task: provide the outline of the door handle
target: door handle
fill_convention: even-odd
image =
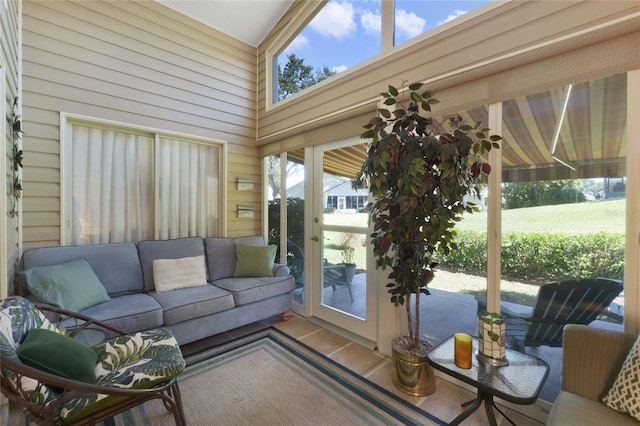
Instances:
[[[312,239],[310,240],[317,242],[319,241],[319,237],[318,236],[314,236],[310,238]]]

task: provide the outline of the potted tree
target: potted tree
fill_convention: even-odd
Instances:
[[[454,226],[464,212],[472,212],[475,206],[466,199],[476,190],[475,185],[482,176],[490,173],[490,167],[482,158],[493,148],[498,148],[500,136],[490,135],[480,122],[469,126],[457,114],[438,122],[430,116],[431,106],[438,103],[430,91],[419,92],[424,84],[414,83],[401,93],[396,87],[390,86],[388,92],[381,93],[386,107],[378,109],[378,114],[367,123],[361,137],[370,141],[365,160],[353,183],[358,188],[368,186],[374,200],[367,206],[373,223],[372,244],[377,267],[391,270],[387,286],[391,302],[396,306],[405,305],[408,324],[408,335],[395,338],[392,343],[393,381],[400,390],[415,395],[428,395],[436,389],[433,372],[425,356],[431,345],[420,338],[420,295],[429,295],[428,284],[432,281],[437,263],[433,260],[436,253],[447,254],[456,248]]]

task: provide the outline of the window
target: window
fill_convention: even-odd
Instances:
[[[381,0],[364,1],[330,0],[315,17],[289,45],[273,59],[277,66],[278,79],[274,96],[276,103],[323,80],[365,61],[381,53]]]
[[[490,0],[457,1],[453,2],[449,0],[444,1],[440,0],[432,1],[395,0],[394,29],[394,46],[398,45],[463,15],[474,9],[478,8],[485,4],[490,2]]]
[[[62,151],[69,167],[63,167],[63,200],[66,210],[63,206],[63,243],[78,245],[175,238],[193,236],[217,236],[219,232],[220,212],[221,144],[213,144],[209,141],[191,139],[90,122],[70,120],[67,125]]]

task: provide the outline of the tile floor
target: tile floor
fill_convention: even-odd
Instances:
[[[273,326],[338,362],[391,392],[447,422],[452,420],[462,411],[461,404],[474,398],[474,392],[461,383],[453,383],[441,376],[436,376],[436,392],[426,397],[414,397],[398,391],[391,382],[391,364],[390,359],[374,351],[349,340],[297,315],[293,315],[289,321],[281,321],[278,317],[268,321],[260,322],[206,339],[186,345],[182,348],[185,355],[196,352],[207,347],[262,329],[268,326]],[[544,424],[545,410],[534,407],[531,414],[534,418],[520,414],[502,405],[503,410],[518,426],[538,426]],[[0,423],[10,426],[24,425],[24,418],[17,409],[7,410],[3,403]],[[488,424],[484,409],[481,407],[462,423],[466,426],[483,426]],[[499,426],[510,424],[504,417],[496,413]]]

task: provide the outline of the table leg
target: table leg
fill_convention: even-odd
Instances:
[[[494,408],[508,420],[511,424],[515,425],[495,404],[493,400],[493,395],[484,392],[479,390],[478,391],[477,397],[473,400],[460,404],[464,407],[468,407],[448,425],[452,426],[460,425],[459,424],[468,417],[484,403],[487,417],[490,426],[496,426],[497,422],[493,408]]]
[[[484,392],[478,391],[478,395],[477,395],[476,399],[467,402],[462,404],[463,407],[468,407],[452,421],[448,424],[451,426],[455,426],[458,425],[465,419],[470,416],[473,412],[479,408],[482,403],[484,399]]]

